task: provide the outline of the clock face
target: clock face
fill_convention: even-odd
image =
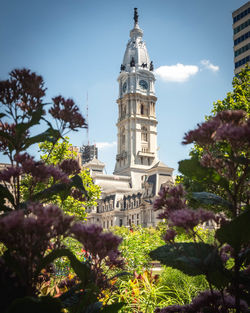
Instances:
[[[122,89],[125,94],[127,87],[127,82],[124,82]]]
[[[148,88],[148,83],[144,80],[140,80],[139,83],[140,87],[145,90],[149,89]]]

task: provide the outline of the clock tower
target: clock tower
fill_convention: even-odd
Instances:
[[[117,147],[116,164],[114,174],[119,175],[131,176],[132,187],[141,188],[141,184],[146,171],[150,169],[158,161],[157,154],[157,122],[155,112],[156,97],[154,88],[155,78],[153,71],[153,64],[149,57],[145,43],[142,38],[143,33],[138,24],[138,15],[136,7],[134,10],[134,27],[130,32],[130,38],[128,42],[121,67],[120,75],[118,76],[119,90],[119,97],[117,101],[119,110],[119,114],[117,124],[118,134]]]

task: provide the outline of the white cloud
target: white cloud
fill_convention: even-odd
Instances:
[[[219,66],[217,66],[213,64],[208,60],[204,59],[205,60],[201,60],[201,62],[202,66],[206,69],[208,69],[214,72],[217,72],[219,70]]]
[[[115,142],[117,141],[112,141],[114,142],[97,142],[96,144],[97,148],[101,150],[109,148],[111,148],[115,147],[117,143]]]
[[[198,73],[199,69],[199,67],[195,65],[185,65],[178,63],[176,65],[166,66],[161,66],[155,70],[155,72],[159,79],[162,79],[163,81],[172,82],[183,82],[187,81],[190,77]]]

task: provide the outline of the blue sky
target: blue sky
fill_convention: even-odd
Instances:
[[[59,94],[73,98],[80,108],[82,113],[86,116],[86,99],[88,93],[89,115],[89,138],[91,143],[96,143],[99,147],[99,159],[107,164],[107,173],[113,173],[116,150],[116,124],[118,111],[116,101],[118,94],[117,78],[129,36],[129,32],[133,27],[133,8],[137,6],[139,15],[139,24],[143,31],[149,54],[154,63],[157,75],[156,83],[158,130],[158,142],[160,159],[169,166],[177,169],[179,160],[187,158],[190,148],[181,144],[184,133],[193,128],[211,111],[213,102],[224,97],[232,88],[233,68],[232,12],[246,2],[241,0],[155,0],[128,0],[124,1],[112,0],[94,0],[90,1],[80,0],[0,0],[0,79],[6,79],[11,69],[27,67],[43,76],[47,89],[47,100]],[[71,144],[80,146],[87,143],[86,131],[82,130],[77,133],[70,133]],[[0,156],[1,163],[7,161],[4,157]]]

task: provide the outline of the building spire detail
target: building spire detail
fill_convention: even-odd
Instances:
[[[135,25],[138,24],[138,20],[139,14],[138,16],[137,8],[134,8],[134,21]]]

